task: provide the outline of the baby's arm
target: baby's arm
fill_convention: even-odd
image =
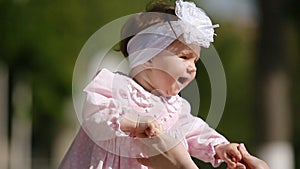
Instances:
[[[194,117],[192,121],[191,119],[189,124],[186,125],[191,125],[189,132],[186,136],[187,141],[190,155],[199,159],[202,161],[211,163],[214,167],[216,167],[220,165],[223,161],[222,159],[218,158],[216,158],[216,152],[215,147],[216,145],[225,144],[229,144],[228,140],[220,134],[213,129],[211,128],[202,120],[200,118]]]
[[[190,114],[190,107],[187,101],[183,100],[183,105],[182,112],[179,117],[179,121],[183,122],[180,125],[182,132],[186,133],[185,137],[188,145],[188,150],[191,156],[192,156],[201,160],[202,161],[211,163],[214,167],[216,167],[220,165],[223,161],[220,159],[216,159],[215,157],[216,153],[214,148],[216,145],[223,144],[229,144],[229,141],[223,136],[208,126],[208,124],[201,119]]]

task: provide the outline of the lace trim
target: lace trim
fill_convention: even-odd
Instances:
[[[210,44],[210,42],[214,41],[213,37],[215,34],[213,29],[220,26],[218,24],[214,25],[212,25],[212,23],[210,19],[203,10],[197,7],[194,3],[190,2],[183,2],[182,0],[178,0],[176,1],[176,5],[175,12],[176,14],[180,20],[180,26],[182,27],[184,34],[183,34],[185,42],[189,44],[193,43],[197,43],[201,46],[208,48]]]

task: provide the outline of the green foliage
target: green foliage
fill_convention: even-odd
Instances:
[[[80,50],[89,37],[100,28],[107,23],[122,16],[143,11],[148,3],[156,3],[162,0],[111,0],[107,1],[101,0],[96,1],[68,0],[13,0],[1,0],[0,5],[0,62],[7,64],[14,79],[24,78],[29,80],[33,90],[33,105],[30,115],[33,121],[33,147],[35,151],[34,156],[51,158],[52,143],[58,132],[65,125],[66,117],[63,111],[66,100],[70,99],[73,68]],[[255,30],[249,30],[229,24],[222,24],[221,28],[217,29],[218,36],[215,45],[223,62],[227,78],[228,96],[224,114],[218,129],[232,141],[245,142],[254,146],[254,137],[253,97],[252,80],[254,47],[253,46]],[[205,119],[210,106],[210,89],[209,78],[202,63],[198,63],[198,72],[197,79],[201,95],[200,117]],[[199,162],[199,166],[205,169],[208,164]],[[174,0],[163,0],[168,4],[174,4]],[[299,91],[298,85],[293,85],[294,91]],[[295,100],[299,100],[299,96],[294,96]],[[298,105],[294,112],[300,110]],[[296,72],[294,78],[298,77]],[[295,101],[294,106],[299,102]],[[293,1],[296,5],[298,1]],[[295,82],[299,84],[299,79]],[[220,168],[225,168],[224,164]],[[295,129],[299,131],[299,127]]]
[[[20,78],[27,79],[32,86],[33,101],[32,110],[29,115],[33,118],[33,154],[35,157],[51,159],[52,144],[60,128],[64,126],[66,119],[65,115],[63,111],[66,101],[71,98],[71,90],[72,74],[74,65],[81,48],[89,37],[103,25],[113,19],[128,13],[137,12],[143,10],[143,1],[119,1],[114,0],[105,2],[101,1],[92,1],[66,0],[62,1],[54,0],[34,1],[21,0],[11,1],[5,0],[0,2],[1,25],[0,44],[0,61],[5,63],[9,68],[9,72],[13,78],[12,85]],[[133,6],[124,8],[129,2]],[[121,10],[126,8],[127,11]]]

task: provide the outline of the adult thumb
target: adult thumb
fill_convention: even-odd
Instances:
[[[238,148],[239,148],[241,155],[242,153],[242,158],[245,162],[249,162],[250,159],[251,161],[251,156],[247,150],[244,144],[242,143],[241,143]]]

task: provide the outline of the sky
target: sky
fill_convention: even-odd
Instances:
[[[256,4],[255,0],[193,0],[196,4],[204,9],[210,17],[220,20],[228,22],[241,22],[246,24],[255,22],[255,21],[257,17],[257,11]]]

